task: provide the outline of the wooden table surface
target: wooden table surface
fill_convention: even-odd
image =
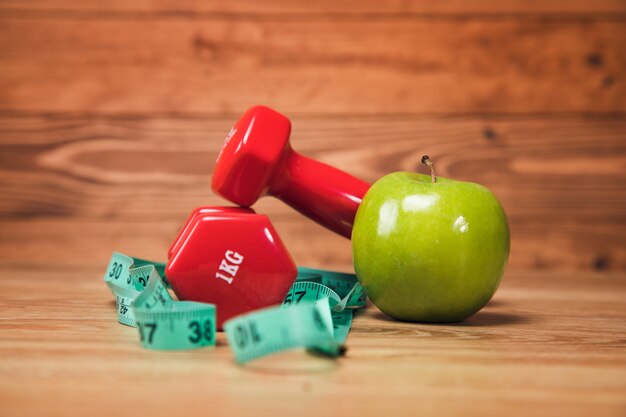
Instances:
[[[3,295],[0,302],[0,416],[42,415],[51,416],[84,415],[188,415],[194,413],[215,416],[266,415],[503,415],[626,416],[626,273],[508,272],[494,299],[486,308],[460,325],[429,325],[402,323],[390,320],[372,306],[356,317],[348,341],[347,356],[336,361],[308,356],[303,350],[284,353],[238,367],[222,333],[218,335],[218,347],[182,352],[154,352],[139,347],[137,330],[117,324],[112,297],[100,278],[105,265],[84,267],[49,269],[34,266],[2,267]]]

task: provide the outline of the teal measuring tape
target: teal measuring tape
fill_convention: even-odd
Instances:
[[[174,301],[168,291],[167,286],[157,271],[157,265],[114,252],[104,277],[106,284],[115,296],[117,306],[118,322],[130,326],[137,327],[141,343],[145,348],[161,350],[189,349],[215,345],[215,336],[216,310],[214,305],[203,303],[180,301]]]
[[[254,359],[296,347],[306,348],[310,352],[334,358],[345,353],[345,342],[351,326],[354,311],[365,306],[366,297],[355,275],[301,267],[296,280],[280,306],[261,309],[233,318],[224,324],[225,333],[238,363],[244,364]],[[137,327],[141,344],[148,349],[175,350],[215,345],[216,309],[214,305],[204,303],[174,300],[170,294],[164,274],[165,265],[114,253],[111,258],[104,279],[116,299],[118,320],[122,324]]]
[[[345,342],[351,326],[354,309],[365,307],[365,297],[361,286],[354,275],[307,268],[299,268],[299,275],[286,296],[281,306],[264,309],[233,318],[224,324],[224,329],[236,359],[240,364],[277,352],[296,347],[303,347],[312,352],[332,357],[341,356],[345,351]]]

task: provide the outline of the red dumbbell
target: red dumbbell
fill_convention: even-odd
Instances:
[[[168,251],[168,259],[172,257],[172,254],[176,252],[182,242],[183,242],[191,228],[191,226],[195,224],[196,217],[213,213],[234,213],[255,214],[254,210],[248,208],[238,207],[201,207],[194,209],[185,222],[178,235],[171,245]]]
[[[234,316],[272,305],[280,304],[297,276],[296,266],[280,238],[267,217],[253,212],[236,211],[204,207],[195,211],[195,215],[186,227],[186,232],[176,240],[164,274],[179,299],[211,303],[217,305],[217,325],[220,329],[223,322]]]
[[[286,116],[266,107],[257,106],[248,110],[232,128],[218,157],[213,176],[212,185],[213,190],[227,199],[241,206],[249,207],[259,198],[265,195],[271,195],[279,198],[292,207],[324,226],[350,239],[352,227],[357,209],[370,185],[344,172],[296,153],[288,143],[292,125]]]

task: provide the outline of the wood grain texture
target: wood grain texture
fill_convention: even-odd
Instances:
[[[0,0],[0,398],[0,416],[141,415],[280,416],[418,415],[499,416],[626,416],[626,187],[626,1],[620,0],[425,0],[265,1],[91,0]],[[100,278],[112,250],[161,261],[186,216],[195,206],[227,204],[210,193],[210,175],[223,138],[239,114],[254,103],[273,106],[292,117],[294,148],[371,182],[390,171],[413,170],[426,152],[436,161],[440,175],[484,183],[502,200],[511,222],[512,254],[502,286],[488,306],[466,322],[455,325],[421,325],[391,321],[372,306],[355,318],[346,358],[328,362],[296,350],[238,368],[221,333],[217,348],[186,352],[151,352],[140,348],[135,330],[117,324],[111,296]],[[269,215],[298,264],[347,271],[352,269],[350,242],[308,221],[275,199],[262,199],[254,208]]]
[[[192,18],[185,15],[135,17],[122,14],[109,16],[33,15],[0,15],[0,110],[39,112],[200,112],[237,113],[255,103],[264,103],[288,113],[381,114],[408,113],[501,113],[626,112],[626,48],[626,17],[619,14],[554,19],[510,17],[428,18],[381,16],[346,18],[339,16],[254,17],[203,16]]]
[[[118,0],[103,1],[93,0],[31,0],[27,2],[16,0],[0,0],[0,11],[22,11],[67,12],[71,11],[90,12],[110,12],[118,14],[128,12],[167,13],[184,13],[189,16],[204,13],[220,14],[261,15],[269,14],[282,15],[305,14],[332,14],[347,15],[375,13],[400,14],[457,15],[461,16],[474,14],[495,15],[506,13],[526,15],[545,14],[601,13],[626,13],[626,1],[622,0],[536,0],[449,0],[445,1],[431,0],[344,0],[339,2],[331,0],[304,1],[282,0],[267,0],[263,1],[249,0],[238,1],[204,0],[181,1],[177,0],[136,0],[132,1]]]
[[[110,293],[101,280],[104,265],[86,264],[82,267],[57,269],[33,265],[20,268],[0,266],[4,294],[0,301],[0,414],[9,416],[62,416],[75,415],[108,416],[115,413],[151,415],[271,416],[282,415],[323,416],[377,415],[412,416],[418,415],[509,416],[623,416],[626,411],[626,321],[626,274],[610,274],[520,272],[507,274],[499,291],[487,307],[461,325],[422,325],[390,321],[372,306],[356,317],[348,342],[347,357],[334,361],[311,357],[300,351],[270,357],[241,368],[235,364],[223,334],[219,334],[217,347],[185,352],[154,352],[141,349],[135,329],[117,324]]]
[[[392,171],[417,169],[422,154],[429,154],[436,161],[440,175],[482,183],[492,189],[501,200],[509,216],[512,230],[511,267],[626,269],[625,217],[626,197],[626,121],[619,117],[470,117],[422,118],[409,116],[363,117],[295,116],[292,144],[303,153],[338,167],[370,182]],[[61,251],[82,254],[75,261],[90,258],[103,262],[116,247],[141,256],[163,259],[166,250],[188,213],[196,206],[225,204],[210,193],[210,175],[224,136],[232,122],[233,117],[108,117],[83,115],[38,117],[10,116],[0,117],[0,193],[11,197],[0,200],[1,233],[0,238],[0,259],[9,260],[73,261]],[[269,215],[297,261],[350,269],[350,244],[304,218],[283,203],[265,198],[255,208]],[[60,246],[54,236],[64,236],[65,242]]]

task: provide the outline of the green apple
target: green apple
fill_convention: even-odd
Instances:
[[[480,184],[436,177],[432,166],[432,176],[408,172],[398,172],[384,176],[369,189],[357,211],[352,234],[352,243],[355,271],[367,294],[375,305],[386,314],[396,319],[423,322],[459,322],[478,311],[490,300],[499,285],[509,256],[510,244],[509,228],[504,210],[492,192]],[[425,155],[423,162],[431,164]]]

